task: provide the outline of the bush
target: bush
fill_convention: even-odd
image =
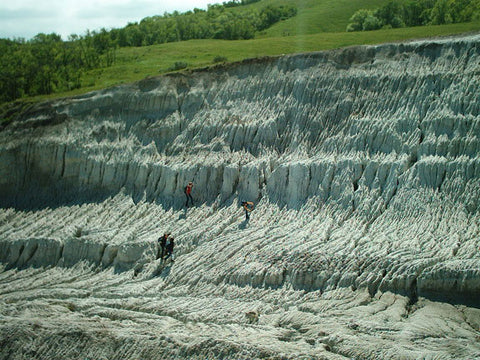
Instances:
[[[372,11],[365,9],[361,9],[357,11],[356,11],[350,19],[353,23],[356,23],[362,25],[365,19],[370,15],[372,15]]]
[[[176,71],[184,69],[188,67],[188,64],[184,62],[178,61],[180,62],[175,62],[173,66],[168,69],[170,71]]]
[[[360,31],[364,29],[363,25],[366,18],[373,15],[372,11],[371,11],[364,9],[360,9],[354,13],[350,19],[350,22],[347,27],[347,31]]]
[[[430,23],[435,25],[446,24],[452,23],[453,21],[451,14],[449,12],[449,4],[448,0],[438,0],[433,8],[430,13]]]
[[[358,24],[354,23],[350,23],[349,25],[348,23],[346,30],[348,32],[361,31],[364,29]]]
[[[381,24],[380,20],[376,17],[372,15],[368,15],[365,19],[363,23],[363,30],[367,31],[380,29],[381,28]]]
[[[219,63],[228,61],[227,57],[218,55],[214,57],[213,62],[214,63]]]
[[[400,17],[396,16],[391,20],[390,25],[394,28],[400,28],[405,27],[405,23],[404,22]]]
[[[374,14],[380,21],[384,25],[390,24],[393,27],[397,27],[394,23],[395,21],[399,22],[394,18],[402,16],[404,11],[401,5],[395,1],[390,1],[385,5],[375,10]]]
[[[480,18],[480,0],[406,0],[401,2],[394,0],[387,3],[383,6],[371,11],[372,10],[361,9],[353,14],[347,27],[346,31],[355,31],[394,28],[399,28],[407,26],[418,26],[430,24],[439,25],[444,24],[473,21]]]

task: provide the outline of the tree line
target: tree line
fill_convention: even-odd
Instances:
[[[375,30],[383,28],[396,28],[429,25],[439,25],[443,24],[467,22],[480,19],[480,0],[409,0],[405,1],[392,1],[381,7],[373,10],[361,9],[354,13],[347,27],[347,31],[362,31]]]
[[[82,87],[80,80],[83,71],[113,64],[115,60],[115,47],[111,41],[108,45],[98,42],[100,33],[88,32],[83,36],[71,35],[67,41],[62,41],[61,36],[55,33],[49,34],[40,33],[30,40],[18,39],[0,39],[0,103],[11,101],[26,96],[42,95],[71,90]]]
[[[256,32],[264,30],[281,20],[296,16],[297,8],[288,5],[274,6],[267,6],[259,10],[253,9],[238,11],[230,11],[231,3],[208,5],[208,10],[196,9],[181,14],[177,12],[170,14],[166,13],[162,16],[147,17],[139,23],[132,23],[121,29],[115,29],[110,32],[111,37],[120,47],[133,46],[144,46],[195,39],[216,39],[233,40],[250,39],[254,38]],[[244,3],[254,2],[259,0],[244,0]]]
[[[246,5],[254,3],[261,1],[262,0],[230,0],[232,1],[227,1],[222,3],[224,7],[234,7]]]
[[[82,36],[72,34],[65,42],[58,34],[38,34],[30,40],[20,39],[0,39],[0,103],[11,101],[22,97],[48,94],[76,89],[82,87],[81,80],[83,72],[93,69],[110,66],[115,63],[115,54],[118,47],[144,46],[195,39],[220,39],[233,40],[254,38],[256,32],[264,30],[279,21],[296,15],[297,9],[292,6],[267,6],[261,9],[246,8],[236,9],[261,0],[232,0],[219,4],[209,5],[207,10],[197,9],[183,13],[176,12],[146,18],[138,23],[131,23],[123,28],[107,30],[103,28],[99,31],[88,31]]]

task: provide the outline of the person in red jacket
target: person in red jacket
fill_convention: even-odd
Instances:
[[[191,182],[189,182],[185,189],[186,198],[186,205],[184,206],[188,207],[189,199],[193,207],[193,199],[191,193],[193,185],[193,183]]]

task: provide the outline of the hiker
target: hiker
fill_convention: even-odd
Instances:
[[[254,208],[254,203],[250,201],[242,201],[241,204],[243,207],[245,211],[246,219],[246,221],[248,221],[250,217],[250,213]]]
[[[162,260],[165,254],[165,249],[167,240],[170,234],[171,233],[165,233],[164,235],[159,238],[158,239],[157,241],[159,245],[159,248],[157,252],[157,256],[156,259],[157,259],[161,258]]]
[[[193,185],[193,183],[191,182],[189,182],[185,189],[185,194],[187,199],[186,200],[186,205],[184,206],[188,207],[188,204],[190,198],[191,204],[193,207],[193,199],[191,193]]]
[[[170,256],[171,258],[171,262],[174,262],[173,250],[174,248],[174,238],[172,237],[170,237],[166,246],[166,255],[164,259],[165,260],[167,260]]]

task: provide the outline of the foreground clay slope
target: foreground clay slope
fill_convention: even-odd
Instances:
[[[416,359],[472,359],[479,356],[480,232],[479,226],[480,194],[480,35],[456,38],[356,48],[251,61],[184,74],[168,75],[73,98],[37,104],[0,131],[0,260],[3,265],[0,275],[0,359],[167,358]],[[156,238],[165,231],[171,231],[177,241],[175,265],[163,264],[156,257]],[[188,181],[194,181],[195,206],[185,210],[183,189]],[[245,199],[256,203],[250,222],[246,222],[238,201]],[[244,317],[247,311],[259,311],[259,323],[249,324]]]

